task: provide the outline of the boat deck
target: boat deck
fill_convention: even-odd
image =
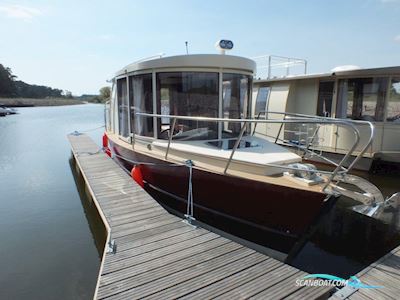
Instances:
[[[345,287],[334,294],[330,299],[334,300],[345,299],[357,300],[360,299],[372,300],[379,299],[399,299],[400,293],[400,246],[399,246],[357,274],[355,276],[364,284],[372,286],[379,286],[382,288],[365,288],[357,289],[349,287]]]
[[[99,148],[87,135],[68,135],[77,166],[85,181],[89,192],[96,206],[108,232],[108,241],[115,240],[116,252],[107,251],[107,242],[104,252],[94,298],[99,299],[136,299],[140,298],[165,299],[179,298],[194,299],[214,298],[233,299],[253,298],[264,299],[297,299],[301,298],[314,299],[327,299],[332,289],[328,287],[308,287],[296,286],[296,279],[302,279],[306,273],[213,232],[189,225],[167,211],[160,205],[111,159],[102,152],[98,152]]]

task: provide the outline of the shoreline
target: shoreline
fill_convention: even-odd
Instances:
[[[74,105],[87,104],[87,102],[85,101],[75,99],[55,98],[4,98],[0,98],[0,105],[3,105],[7,107],[30,107],[51,106],[55,106]]]

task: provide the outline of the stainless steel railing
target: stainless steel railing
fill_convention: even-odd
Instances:
[[[285,124],[321,124],[325,125],[330,124],[342,127],[348,130],[354,134],[354,142],[347,153],[339,163],[334,165],[337,167],[332,172],[326,171],[319,171],[317,172],[330,175],[326,183],[323,187],[323,191],[328,187],[337,174],[346,174],[351,168],[344,168],[343,165],[357,148],[360,142],[360,133],[353,123],[346,120],[310,116],[297,114],[289,119],[247,119],[213,118],[209,117],[178,116],[176,115],[167,115],[136,112],[135,115],[147,117],[172,119],[172,127],[170,127],[168,138],[168,143],[165,156],[165,159],[168,159],[168,155],[173,137],[173,133],[177,120],[188,120],[202,122],[226,122],[241,123],[242,125],[236,140],[224,169],[224,173],[225,175],[233,159],[235,153],[240,144],[246,130],[247,125],[254,123],[256,127],[258,123],[281,124],[282,127]],[[364,122],[371,126],[371,134],[368,145],[364,147],[362,152],[365,152],[372,141],[374,133],[373,124],[369,122]],[[266,164],[264,165],[284,169],[295,170],[297,169],[282,165],[270,164]],[[278,114],[295,115],[288,113],[280,113]],[[354,160],[350,167],[354,167]]]
[[[268,114],[274,114],[283,115],[283,119],[286,119],[287,116],[291,117],[300,118],[310,119],[327,120],[341,120],[357,125],[364,125],[368,126],[370,130],[370,134],[367,141],[364,146],[348,167],[346,171],[350,171],[359,160],[360,160],[371,145],[375,134],[375,127],[372,122],[359,120],[346,120],[329,117],[315,116],[303,114],[285,112],[265,111],[259,111],[257,118],[258,120],[263,113],[266,119],[268,118]],[[314,132],[310,144],[307,140],[307,143],[305,151],[310,151],[310,145],[311,146],[320,127],[318,125]],[[313,151],[311,151],[314,155],[317,155],[330,163],[337,165],[337,164],[330,160],[318,154]],[[279,129],[279,131],[276,137],[275,142],[276,144],[279,139],[280,134],[283,127],[283,122]],[[257,123],[256,123],[253,130],[253,135],[255,134],[256,130]],[[342,169],[346,170],[343,166],[342,165]]]

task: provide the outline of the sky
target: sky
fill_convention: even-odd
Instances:
[[[339,65],[357,65],[364,68],[400,65],[400,0],[302,0],[257,1],[253,0],[191,0],[93,1],[57,0],[6,1],[0,0],[0,63],[10,68],[19,79],[32,84],[45,85],[71,91],[74,95],[98,93],[99,89],[108,84],[106,80],[111,79],[116,71],[136,60],[162,53],[167,56],[185,54],[185,41],[189,42],[189,54],[218,53],[213,45],[222,38],[233,40],[235,47],[229,54],[250,57],[265,55],[280,55],[307,59],[309,73],[326,72]]]

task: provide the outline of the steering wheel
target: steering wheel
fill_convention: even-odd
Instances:
[[[173,137],[177,135],[178,133],[186,131],[191,127],[188,126],[183,124],[179,124],[178,126],[177,124],[173,133]],[[171,130],[171,125],[168,125],[168,128],[164,129],[160,131],[160,136],[165,135],[166,135],[166,138],[169,138],[169,133]],[[179,130],[176,128],[177,126],[179,129]]]
[[[163,130],[161,130],[160,135],[166,134],[165,133],[170,131],[171,127],[171,125],[169,125],[169,127]],[[169,133],[168,134],[169,136]]]

